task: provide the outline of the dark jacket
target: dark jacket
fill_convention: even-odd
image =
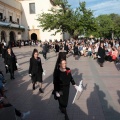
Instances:
[[[48,48],[47,44],[44,44],[43,47],[43,53],[47,53],[48,52]]]
[[[74,55],[78,55],[79,50],[78,52],[78,46],[74,46]]]
[[[59,92],[60,96],[61,95],[58,99],[59,99],[59,103],[61,107],[67,107],[68,102],[69,94],[70,83],[72,83],[72,85],[75,85],[75,82],[71,74],[71,70],[68,68],[67,67],[65,72],[63,72],[59,70],[60,69],[56,70],[54,77],[54,90],[55,92],[54,93],[55,97],[53,98],[57,99],[55,93],[56,91]]]
[[[97,59],[100,61],[98,62],[103,63],[105,59],[105,49],[100,47],[99,46],[98,52],[98,56],[102,57]]]
[[[59,52],[60,47],[58,46],[60,45],[56,44],[55,47],[56,52]]]
[[[32,81],[35,82],[37,81],[42,82],[42,76],[43,70],[41,62],[41,60],[38,56],[37,60],[34,58],[30,58],[30,63],[29,70],[29,74],[33,75],[32,76]]]
[[[54,83],[53,83],[54,84],[54,89],[55,91],[58,91],[58,92],[62,90],[63,86],[70,86],[70,81],[72,83],[72,85],[75,85],[75,83],[70,71],[71,71],[70,68],[66,68],[66,70],[63,75],[63,72],[60,71],[59,69],[57,69],[54,76]],[[69,71],[68,73],[67,71]],[[61,73],[62,73],[62,74]]]
[[[7,53],[5,57],[5,64],[9,66],[8,67],[10,70],[12,72],[16,70],[17,70],[17,66],[16,65],[17,61],[16,57],[14,53],[10,53],[12,54],[10,55]]]
[[[66,51],[68,55],[69,49],[68,44],[67,46],[65,43],[64,50],[66,50]]]
[[[2,53],[2,58],[5,58],[6,52],[6,48],[3,48],[1,49]]]

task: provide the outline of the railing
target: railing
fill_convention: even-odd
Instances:
[[[8,22],[6,23],[18,24],[19,26],[19,22],[17,21],[12,21],[14,20],[11,21],[6,19],[8,18],[4,17],[3,19],[0,19],[0,22],[6,22],[4,23]]]
[[[25,29],[25,27],[19,24],[14,23],[12,22],[0,21],[0,26],[3,26],[12,28]]]

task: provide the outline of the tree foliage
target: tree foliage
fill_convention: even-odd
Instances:
[[[42,27],[43,31],[47,30],[48,31],[55,30],[55,31],[54,35],[59,32],[63,33],[67,32],[72,36],[84,35],[88,37],[91,35],[92,35],[95,37],[100,37],[111,38],[111,37],[113,33],[115,37],[119,37],[120,35],[120,15],[115,14],[111,14],[107,15],[108,14],[103,15],[99,15],[99,16],[95,18],[93,15],[93,11],[89,9],[86,8],[86,2],[80,2],[78,7],[76,9],[72,9],[67,0],[54,0],[54,7],[51,8],[48,12],[49,13],[43,13],[38,15],[38,19],[40,27]]]
[[[84,2],[79,3],[79,7],[75,9],[72,9],[67,0],[57,0],[54,2],[55,6],[58,6],[57,10],[56,7],[51,8],[48,13],[43,13],[39,15],[37,20],[39,21],[40,27],[42,27],[44,32],[46,30],[52,31],[50,30],[56,30],[55,33],[62,32],[62,33],[67,32],[72,36],[78,36],[78,35],[86,33],[87,35],[90,31],[94,31],[96,30],[95,19],[93,16],[93,12],[90,10],[86,8],[86,3]]]
[[[111,38],[113,33],[115,37],[116,37],[120,36],[120,15],[114,14],[108,14],[110,15],[104,14],[106,15],[101,15],[96,18],[97,24],[98,25],[96,33],[97,31],[100,37],[102,37]]]

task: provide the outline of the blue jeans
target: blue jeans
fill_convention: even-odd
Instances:
[[[91,50],[90,52],[89,50],[87,56],[91,56],[92,54]]]

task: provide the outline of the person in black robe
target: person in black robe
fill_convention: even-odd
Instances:
[[[2,54],[2,43],[0,41],[0,58]]]
[[[33,52],[32,57],[30,59],[29,74],[31,76],[33,85],[33,90],[35,90],[35,86],[36,82],[39,82],[39,90],[42,94],[43,93],[42,86],[42,82],[43,82],[42,78],[43,70],[41,60],[41,58],[37,56],[40,54],[38,54],[38,50],[36,49],[34,49]]]
[[[5,64],[8,69],[10,73],[10,77],[11,81],[12,79],[16,79],[14,77],[14,71],[18,70],[17,69],[17,65],[16,67],[17,60],[15,55],[10,47],[8,47],[7,50],[5,57]]]
[[[105,60],[105,51],[104,44],[105,43],[101,42],[98,50],[98,61],[100,65],[100,67],[103,67],[103,64]]]
[[[2,58],[4,59],[4,63],[5,63],[5,59],[7,50],[5,46],[4,45],[3,43],[2,46],[2,51],[1,49],[2,53]],[[7,68],[5,64],[5,69],[7,74],[9,72],[8,67]]]
[[[64,46],[64,50],[65,50],[67,55],[68,55],[69,49],[67,41]]]
[[[59,52],[57,60],[55,66],[53,74],[53,84],[54,82],[54,77],[56,73],[56,72],[59,68],[59,63],[60,59],[62,59],[66,60],[66,52],[62,51],[60,52]]]
[[[44,59],[47,60],[47,52],[48,50],[47,43],[44,43],[43,46],[43,50],[42,51]]]
[[[2,44],[2,49],[1,47],[2,54],[2,58],[4,58],[5,60],[6,50],[6,46],[5,48],[4,44]]]
[[[65,59],[66,61],[66,53],[63,49],[63,47],[60,47],[60,49],[57,60],[55,66],[53,74],[53,85],[54,83],[54,77],[56,72],[59,68],[59,63],[58,63],[60,59]],[[52,93],[54,96],[55,91],[54,89]]]
[[[66,65],[66,60],[64,59],[59,59],[58,64],[59,64],[59,68],[57,69],[56,70],[54,76],[54,85],[55,95],[58,100],[59,104],[59,108],[62,113],[64,113],[65,117],[65,120],[69,120],[66,109],[67,108],[69,95],[70,84],[71,82],[73,86],[74,85],[77,90],[78,87],[75,83],[73,77],[72,77],[70,68],[67,68]]]
[[[58,55],[60,47],[57,42],[55,45],[55,47],[56,57]]]
[[[77,60],[78,54],[79,52],[77,42],[74,47],[74,52],[75,60]]]

